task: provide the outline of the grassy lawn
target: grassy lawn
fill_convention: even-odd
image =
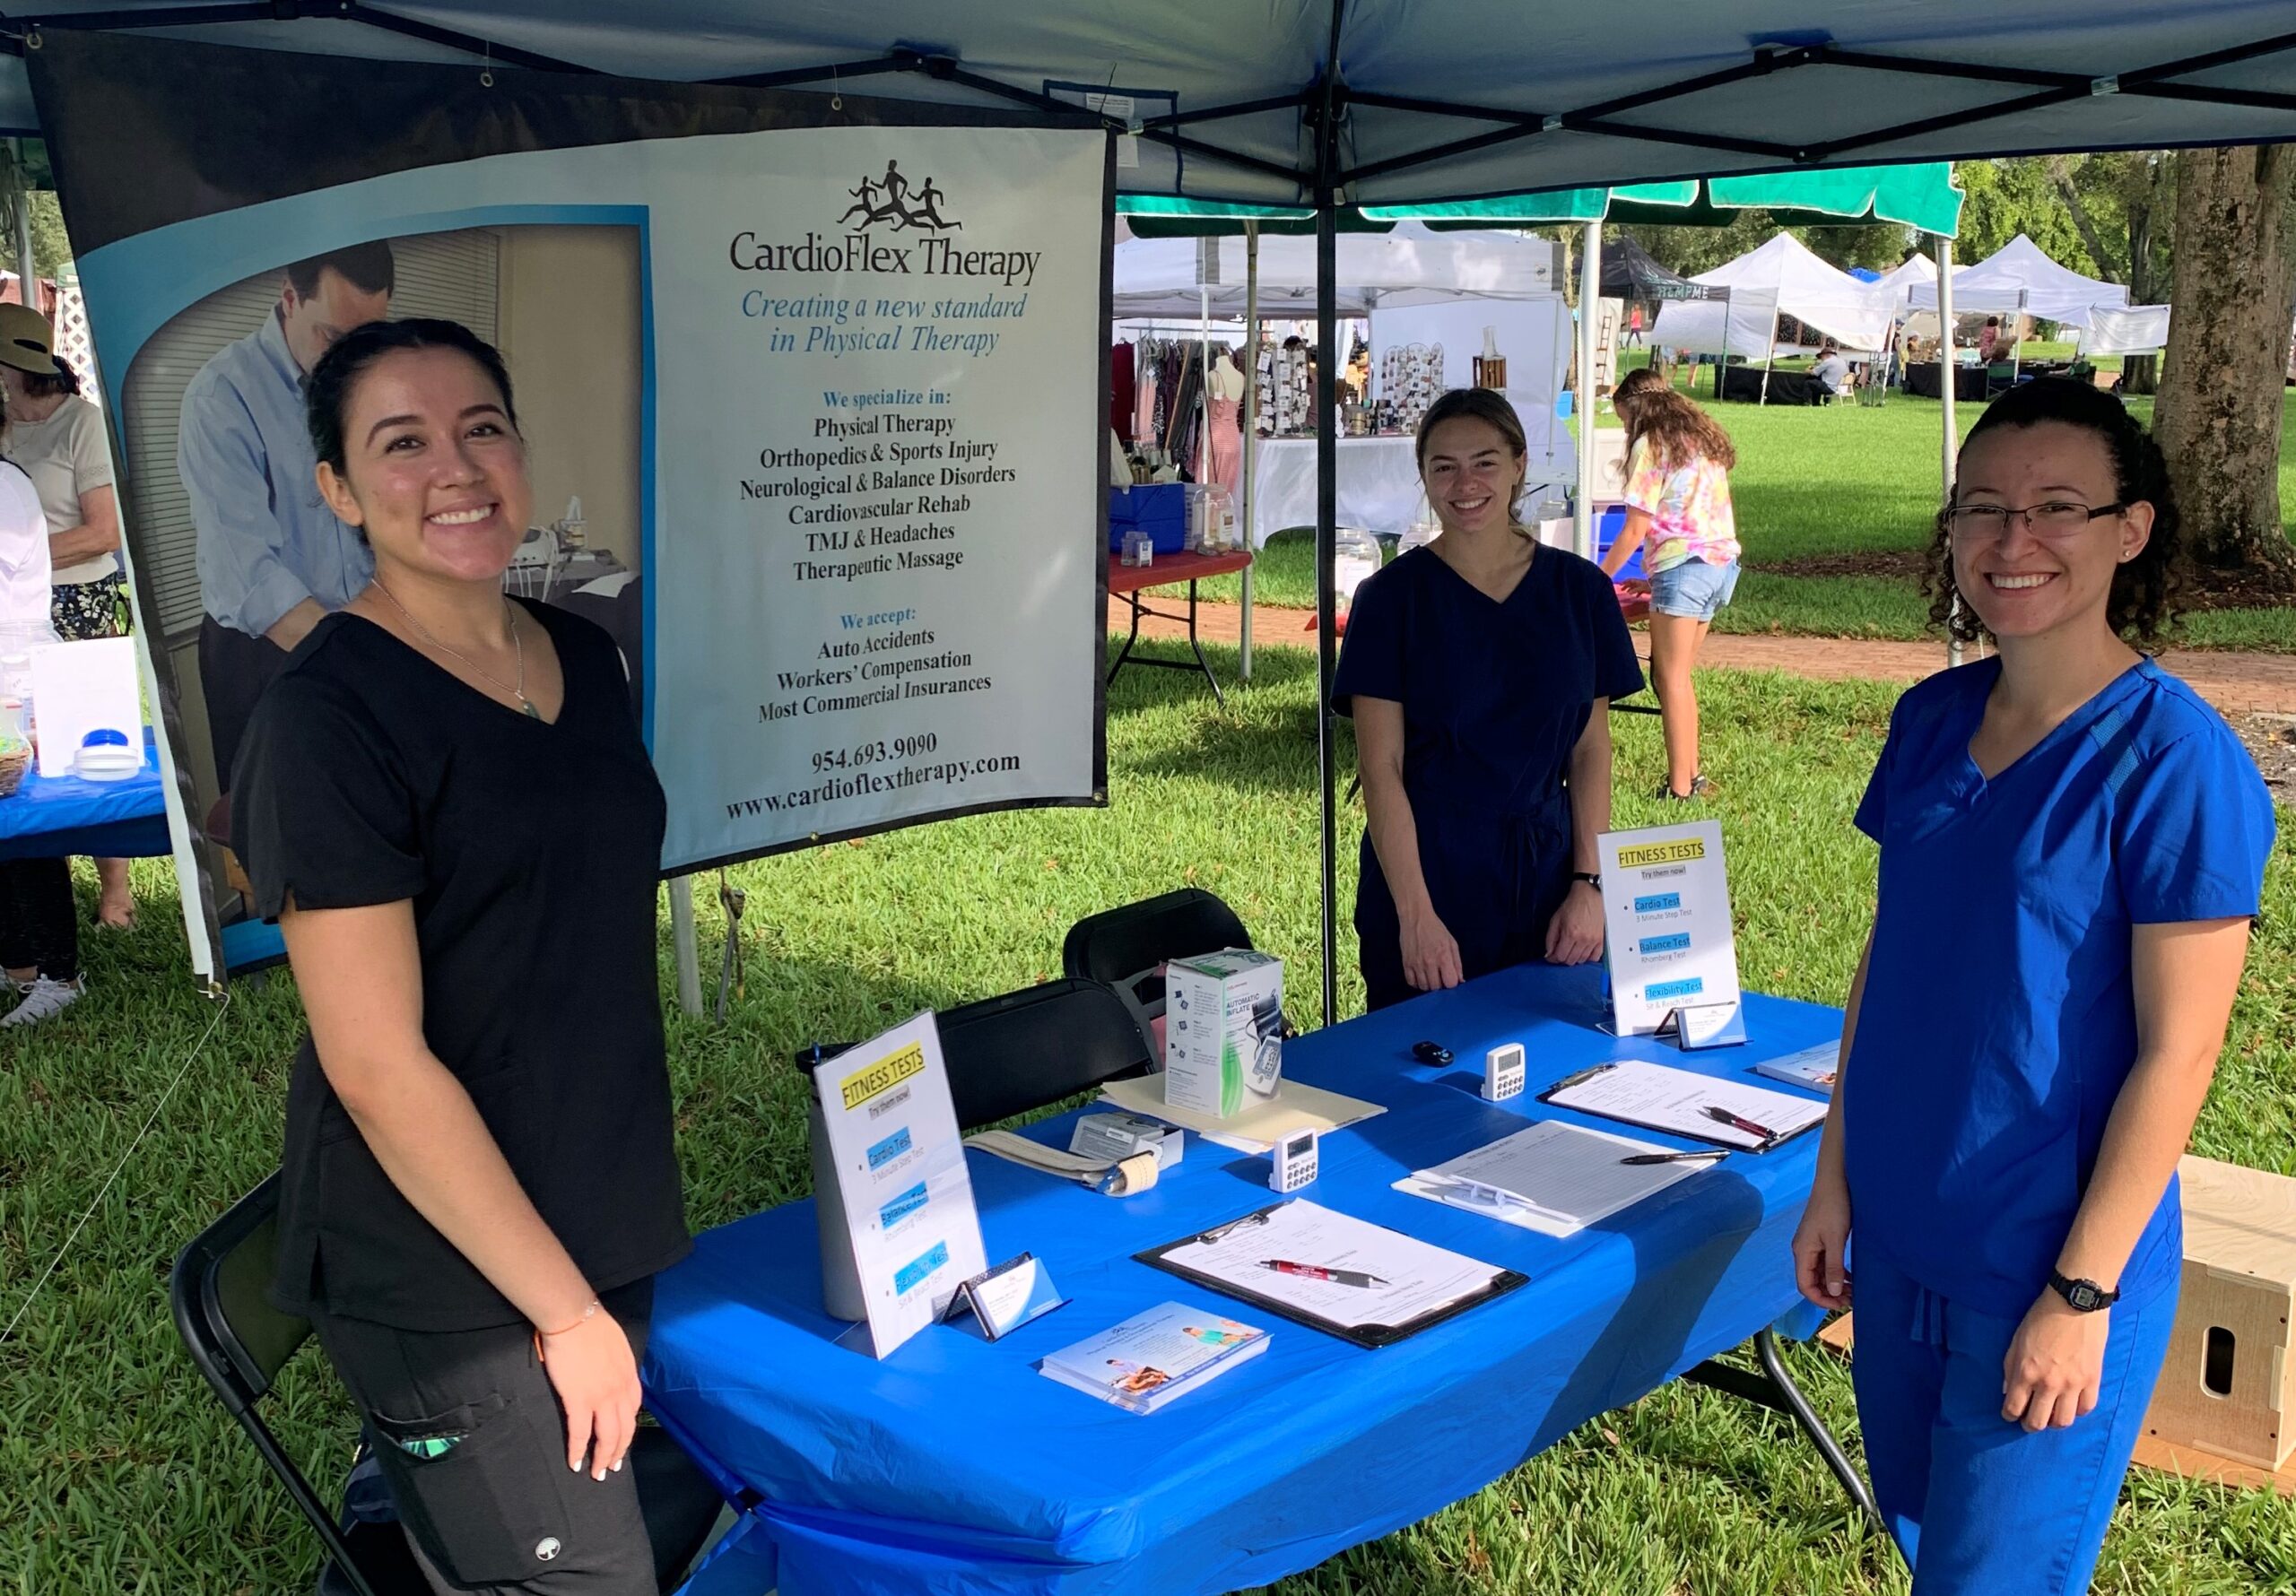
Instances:
[[[297,1011],[289,981],[239,984],[204,1050],[192,1052],[215,1011],[190,989],[167,871],[141,864],[142,928],[90,942],[90,995],[61,1021],[0,1041],[0,1323],[11,1317],[180,1070],[181,1084],[0,1357],[0,1588],[25,1596],[307,1592],[315,1549],[246,1443],[188,1368],[168,1318],[164,1277],[176,1247],[274,1165]],[[733,872],[751,892],[744,997],[726,1027],[670,1019],[681,1152],[692,1222],[707,1227],[803,1193],[809,1186],[800,1083],[787,1059],[804,1041],[864,1034],[891,1017],[1024,985],[1057,972],[1064,930],[1084,913],[1192,881],[1222,893],[1313,992],[1317,931],[1312,660],[1271,652],[1222,716],[1199,685],[1177,673],[1128,672],[1109,694],[1112,808],[984,816],[752,863]],[[1284,1596],[1500,1596],[1562,1591],[1658,1596],[1901,1592],[1892,1553],[1855,1529],[1829,1476],[1786,1424],[1727,1398],[1676,1385],[1588,1426],[1474,1498],[1278,1587]],[[1725,785],[1713,811],[1728,828],[1748,984],[1789,996],[1838,1002],[1870,906],[1874,854],[1848,825],[1884,728],[1891,689],[1715,672],[1705,684],[1709,764]],[[2296,1591],[2296,1504],[2141,1477],[2118,1513],[2099,1589],[2144,1592]],[[2197,1148],[2213,1155],[2296,1173],[2296,815],[2284,814],[2262,932]],[[350,1418],[318,1358],[291,1368],[274,1405],[287,1444],[326,1490],[340,1479]],[[1646,793],[1661,761],[1655,720],[1619,718],[1621,823],[1660,819]],[[1847,1373],[1822,1349],[1794,1349],[1792,1363],[1832,1424],[1855,1434]],[[722,926],[702,890],[704,960],[715,964]],[[1357,810],[1345,821],[1343,902],[1352,902]],[[1361,1007],[1352,946],[1344,950],[1345,1005]]]
[[[1941,405],[1894,393],[1883,407],[1763,407],[1737,403],[1710,407],[1733,436],[1741,456],[1732,481],[1740,536],[1748,561],[1760,565],[1828,555],[1923,549],[1928,542],[1940,479]],[[1818,577],[1749,572],[1717,626],[1724,631],[1904,638],[1923,638],[1926,603],[1910,580],[1874,576]],[[2296,651],[2296,607],[2200,613],[2190,618],[2183,642],[2187,646]],[[1254,575],[1257,602],[1311,608],[1315,591],[1311,531],[1278,533],[1263,551]],[[2296,393],[2285,401],[2281,468],[2282,510],[2296,537]],[[1240,596],[1239,578],[1231,577],[1204,585],[1205,596],[1232,602]],[[1964,435],[1982,407],[1962,403],[1956,415]],[[2151,400],[2139,398],[2134,407],[2149,421]]]

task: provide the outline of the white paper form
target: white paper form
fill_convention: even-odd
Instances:
[[[1294,1200],[1162,1252],[1161,1259],[1249,1296],[1337,1326],[1397,1327],[1485,1290],[1505,1271],[1302,1200]],[[1355,1286],[1280,1272],[1263,1266],[1273,1260],[1370,1275],[1384,1284]]]
[[[1627,1157],[1675,1150],[1604,1132],[1558,1122],[1541,1122],[1428,1170],[1419,1171],[1394,1183],[1394,1188],[1546,1235],[1567,1237],[1712,1166],[1719,1158],[1639,1166],[1622,1163]]]
[[[1816,1125],[1826,1117],[1829,1103],[1728,1079],[1642,1062],[1626,1062],[1597,1071],[1546,1093],[1544,1102],[1686,1138],[1741,1149],[1758,1148]],[[1706,1110],[1719,1107],[1769,1133],[1761,1134],[1715,1118]]]

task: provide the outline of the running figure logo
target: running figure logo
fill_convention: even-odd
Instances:
[[[921,186],[913,188],[907,178],[900,172],[897,161],[890,160],[883,178],[864,177],[857,187],[848,191],[857,202],[839,219],[840,223],[857,220],[864,230],[880,223],[890,223],[893,230],[921,230],[941,231],[961,230],[962,222],[946,220],[939,210],[946,196],[929,175]]]

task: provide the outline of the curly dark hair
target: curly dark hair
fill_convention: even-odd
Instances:
[[[2160,445],[2116,397],[2080,380],[2051,377],[2022,383],[1988,406],[1963,440],[1962,452],[1987,431],[2057,422],[2094,434],[2105,446],[2112,466],[2117,497],[2122,504],[2149,503],[2155,513],[2147,543],[2138,554],[2116,568],[2107,605],[2107,622],[2116,635],[2139,646],[2155,644],[2175,629],[2186,562],[2180,516]],[[1973,606],[1961,603],[1952,573],[1950,503],[1936,517],[1924,591],[1931,596],[1930,622],[1963,641],[1977,641],[1987,634]]]

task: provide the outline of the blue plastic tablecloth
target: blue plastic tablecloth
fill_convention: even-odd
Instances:
[[[164,855],[171,852],[161,783],[151,730],[145,728],[144,766],[135,776],[118,782],[98,783],[70,776],[45,780],[34,770],[27,772],[15,793],[0,800],[0,860],[64,856],[135,857]]]
[[[1581,1118],[1536,1102],[1535,1092],[1596,1061],[1645,1057],[1726,1075],[1839,1035],[1839,1011],[1758,996],[1746,1001],[1750,1045],[1696,1054],[1606,1034],[1600,970],[1524,967],[1296,1039],[1286,1046],[1287,1075],[1387,1105],[1388,1113],[1323,1140],[1320,1179],[1301,1196],[1530,1276],[1530,1284],[1394,1347],[1364,1350],[1133,1262],[1130,1256],[1265,1205],[1268,1163],[1193,1139],[1152,1192],[1123,1201],[976,1153],[969,1160],[990,1260],[1033,1251],[1074,1303],[993,1344],[951,1327],[929,1329],[880,1363],[831,1343],[847,1326],[823,1314],[813,1204],[795,1202],[704,1234],[690,1259],[660,1277],[646,1373],[649,1408],[753,1501],[735,1540],[690,1590],[800,1596],[909,1591],[1065,1596],[1229,1592],[1298,1572],[1474,1493],[1576,1427],[1774,1324],[1795,1335],[1815,1329],[1793,1285],[1788,1241],[1813,1180],[1814,1132],[1761,1156],[1739,1155],[1565,1241],[1392,1191],[1389,1183],[1544,1118]],[[1269,1352],[1151,1417],[1137,1417],[1041,1377],[1034,1365],[1048,1353],[1168,1299],[1266,1325]],[[1530,1091],[1503,1106],[1476,1096],[1483,1052],[1506,1040],[1527,1045]],[[1457,1063],[1435,1071],[1413,1064],[1409,1045],[1424,1037],[1454,1049]],[[1031,1132],[1065,1147],[1067,1116]]]

